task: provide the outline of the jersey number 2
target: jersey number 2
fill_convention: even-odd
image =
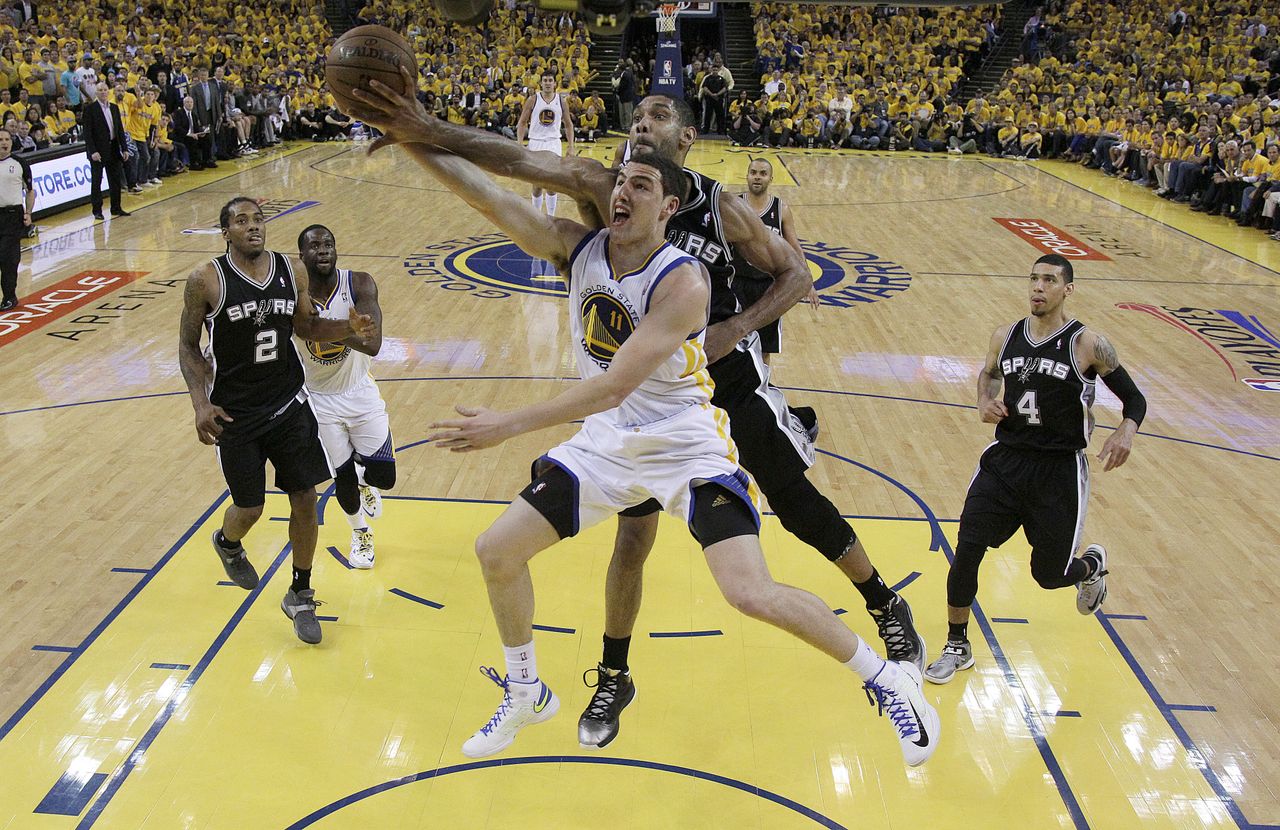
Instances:
[[[1026,416],[1028,425],[1041,425],[1040,411],[1038,407],[1036,390],[1028,390],[1023,393],[1016,406],[1017,412]]]
[[[255,342],[254,363],[259,364],[274,361],[278,355],[277,331],[273,329],[266,329],[256,333]]]

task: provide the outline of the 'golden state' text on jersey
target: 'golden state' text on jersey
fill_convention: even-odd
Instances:
[[[666,242],[653,251],[639,270],[618,273],[608,257],[608,229],[587,234],[570,257],[569,299],[572,304],[570,319],[579,373],[585,379],[607,371],[616,353],[647,313],[654,292],[663,278],[682,263],[695,262],[694,258]],[[692,406],[709,403],[713,390],[703,349],[704,325],[612,412],[616,424],[624,426],[641,425],[663,419]]]

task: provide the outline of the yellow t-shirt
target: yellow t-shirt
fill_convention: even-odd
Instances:
[[[130,116],[126,125],[126,129],[136,142],[146,140],[152,127],[158,127],[162,109],[158,103],[147,104],[139,102],[130,112]]]

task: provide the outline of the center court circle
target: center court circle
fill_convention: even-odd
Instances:
[[[822,827],[831,830],[849,830],[845,826],[793,800],[733,778],[677,765],[632,759],[592,756],[527,756],[513,758],[498,758],[437,768],[378,784],[336,800],[289,825],[285,830],[298,830],[315,826],[334,814],[386,792],[417,783],[459,774],[492,769],[507,769],[528,765],[550,765],[581,764],[606,769],[626,766],[630,777],[633,770],[671,774],[695,779],[750,795],[778,805],[781,816],[790,814],[790,821],[782,826],[764,817],[766,827]],[[341,820],[344,824],[355,817],[347,813]],[[629,786],[636,787],[635,781],[630,781]],[[586,797],[595,798],[588,793]]]

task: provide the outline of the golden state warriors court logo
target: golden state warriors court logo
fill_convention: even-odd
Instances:
[[[580,306],[583,329],[582,345],[587,354],[603,368],[607,368],[619,348],[635,330],[635,319],[620,298],[601,290],[594,290],[587,293],[582,300]]]
[[[408,275],[445,290],[467,293],[479,299],[502,299],[517,293],[567,297],[567,282],[550,263],[529,257],[503,234],[491,233],[430,244],[403,261]],[[849,308],[893,298],[910,287],[912,276],[902,265],[885,259],[874,253],[822,242],[802,240],[801,244],[822,305],[838,308]]]
[[[309,356],[313,361],[322,365],[333,365],[341,362],[346,358],[349,348],[346,344],[335,342],[327,342],[321,343],[306,341],[306,346]]]

